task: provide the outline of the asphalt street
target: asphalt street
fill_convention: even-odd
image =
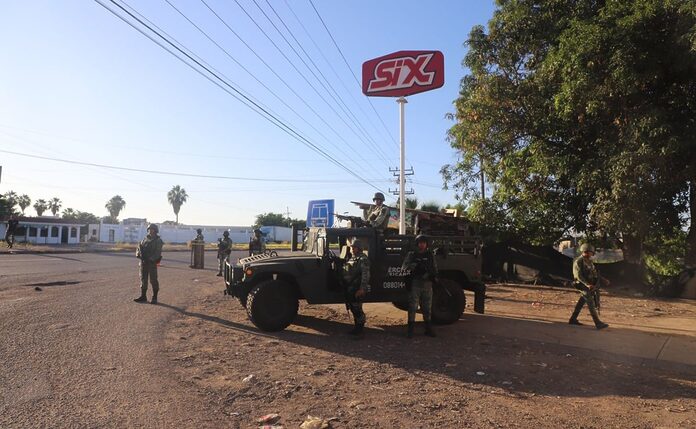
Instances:
[[[128,253],[71,254],[0,254],[0,360],[0,427],[54,427],[58,421],[62,427],[84,427],[85,422],[90,422],[90,427],[178,427],[210,424],[208,405],[203,394],[194,390],[189,391],[170,376],[167,359],[163,358],[164,342],[163,335],[168,323],[190,303],[201,299],[200,290],[202,285],[220,284],[220,297],[224,287],[220,278],[214,275],[216,268],[215,252],[206,252],[206,270],[193,270],[188,267],[189,252],[166,252],[159,271],[160,283],[159,305],[137,304],[132,301],[139,294],[137,258]],[[237,258],[245,252],[235,252]]]

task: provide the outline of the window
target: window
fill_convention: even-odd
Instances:
[[[97,235],[97,231],[96,229],[92,229],[92,234],[93,236]]]
[[[70,230],[70,237],[72,238],[76,238],[77,236],[77,228],[73,227]]]
[[[58,237],[59,235],[59,228],[55,226],[54,226],[52,227],[51,228],[51,237]]]
[[[37,237],[37,228],[35,227],[29,227],[29,236],[32,237]]]
[[[40,237],[48,237],[48,228],[49,227],[45,226],[41,228],[40,233]]]

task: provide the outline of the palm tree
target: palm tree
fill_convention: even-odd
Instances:
[[[176,222],[178,225],[178,215],[181,207],[187,200],[188,196],[185,190],[178,185],[176,185],[167,193],[168,201],[172,206],[176,217]]]
[[[43,212],[49,208],[48,203],[43,199],[37,199],[33,206],[38,216],[42,216]]]
[[[56,216],[62,206],[62,202],[59,198],[55,197],[48,202],[48,207],[53,214],[55,216]]]
[[[77,212],[72,208],[67,208],[63,210],[62,217],[64,219],[69,219],[71,220],[76,218],[77,214]]]
[[[20,208],[23,215],[24,215],[25,211],[25,209],[31,205],[31,200],[29,196],[25,194],[19,196],[16,201]]]
[[[116,195],[106,202],[105,208],[109,211],[110,215],[113,219],[117,219],[119,214],[126,205],[126,201],[119,195]]]
[[[18,201],[18,196],[16,192],[12,191],[7,191],[3,196],[5,200],[6,200],[10,207],[10,211],[14,212],[14,206],[17,205]]]

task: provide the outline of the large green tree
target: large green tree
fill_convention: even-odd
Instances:
[[[459,162],[441,169],[446,183],[457,191],[459,197],[470,201],[471,216],[494,226],[497,230],[536,242],[551,243],[570,230],[620,237],[626,257],[631,262],[640,262],[643,243],[655,234],[669,235],[684,225],[689,231],[690,250],[687,260],[696,265],[696,66],[696,2],[669,0],[564,1],[501,0],[486,30],[479,25],[471,31],[464,63],[471,71],[463,78],[449,135],[450,144],[460,153]],[[481,170],[494,191],[484,202],[477,194]]]
[[[255,222],[253,226],[255,228],[262,226],[283,226],[287,227],[293,221],[290,220],[282,214],[278,213],[264,213],[256,216]]]
[[[176,217],[176,222],[178,225],[178,217],[181,206],[187,201],[188,195],[185,189],[180,187],[179,185],[176,185],[168,192],[167,197],[169,204],[171,204]]]

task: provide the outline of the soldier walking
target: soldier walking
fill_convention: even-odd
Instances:
[[[352,335],[359,335],[363,333],[364,326],[366,322],[366,316],[363,310],[362,300],[370,290],[370,263],[368,257],[363,253],[364,245],[360,240],[354,239],[351,245],[351,257],[344,263],[342,280],[345,287],[345,293],[346,305],[352,314],[354,319],[354,327],[349,333]]]
[[[433,283],[438,281],[438,271],[434,256],[428,245],[427,237],[423,235],[418,235],[415,240],[417,249],[408,253],[402,265],[402,270],[407,270],[410,272],[409,276],[408,299],[409,300],[407,337],[412,338],[414,334],[415,317],[419,304],[420,305],[425,325],[425,335],[432,337],[436,336],[432,328],[431,321],[431,312],[433,296]]]
[[[146,294],[148,286],[148,277],[152,285],[153,293],[151,303],[156,305],[159,286],[157,268],[157,264],[161,261],[162,257],[161,255],[163,243],[158,234],[158,226],[155,224],[150,224],[147,229],[148,234],[139,244],[135,255],[140,259],[140,269],[141,291],[141,296],[133,300],[136,302],[141,303],[147,302],[147,298]]]
[[[581,255],[574,260],[573,267],[574,286],[581,295],[569,320],[569,324],[574,325],[583,325],[578,320],[578,316],[586,303],[597,330],[608,327],[609,325],[601,321],[596,307],[593,294],[599,293],[600,282],[608,285],[609,281],[600,277],[592,261],[595,251],[593,246],[587,243],[585,243],[580,246]]]
[[[19,222],[16,218],[15,215],[11,215],[7,223],[5,234],[5,241],[8,248],[12,248],[15,240],[15,234],[18,227]]]
[[[374,194],[373,200],[374,204],[369,210],[365,219],[368,225],[374,228],[379,232],[383,233],[387,228],[389,221],[390,208],[383,204],[385,199],[384,195],[380,191]]]
[[[229,231],[223,231],[223,238],[218,240],[218,252],[219,270],[216,276],[222,276],[223,269],[225,260],[228,258],[231,253],[232,247],[232,241],[229,237]]]

